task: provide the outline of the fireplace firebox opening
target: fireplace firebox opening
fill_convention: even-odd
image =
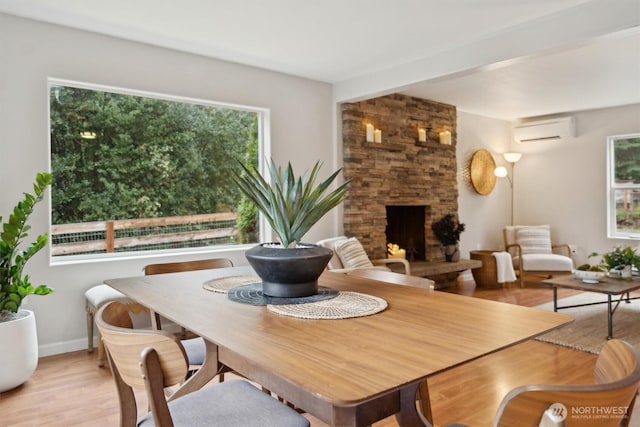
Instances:
[[[386,235],[387,243],[396,244],[406,251],[406,258],[410,261],[422,261],[426,260],[426,247],[425,220],[428,216],[427,211],[428,207],[423,205],[419,206],[393,205],[395,206],[386,206]]]

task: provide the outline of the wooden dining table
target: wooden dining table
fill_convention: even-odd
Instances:
[[[351,291],[383,298],[389,305],[381,312],[368,316],[336,320],[313,320],[286,316],[269,311],[266,307],[232,301],[225,294],[203,289],[203,283],[216,278],[254,274],[247,266],[220,269],[112,279],[104,282],[166,318],[204,338],[207,344],[207,360],[201,370],[189,380],[193,388],[201,387],[221,369],[230,369],[263,386],[287,401],[332,426],[365,426],[394,414],[400,426],[430,426],[432,421],[426,380],[439,373],[534,337],[573,321],[569,315],[426,289],[395,285],[357,276],[326,272],[319,279],[319,285],[341,291]],[[416,408],[416,396],[422,400],[421,411]]]

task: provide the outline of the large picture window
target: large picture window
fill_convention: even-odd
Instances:
[[[206,101],[173,97],[57,80],[49,80],[51,169],[53,176],[51,222],[51,251],[53,259],[106,257],[113,253],[167,250],[258,242],[259,238],[257,213],[243,198],[230,178],[233,169],[240,167],[238,161],[255,166],[263,153],[262,138],[267,112],[259,109],[218,104]]]
[[[612,136],[607,138],[607,164],[608,186],[608,237],[624,239],[640,239],[640,134],[629,134],[631,135]]]

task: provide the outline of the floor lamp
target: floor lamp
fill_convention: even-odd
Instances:
[[[519,161],[522,157],[522,153],[510,152],[503,154],[504,158],[511,166],[511,177],[506,168],[502,166],[498,167],[494,170],[494,174],[498,177],[506,177],[509,183],[511,191],[511,225],[514,225],[514,171],[515,163]]]

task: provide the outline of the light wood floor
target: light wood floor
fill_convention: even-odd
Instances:
[[[505,350],[485,357],[438,375],[429,380],[429,386],[435,425],[460,422],[473,426],[489,426],[500,401],[508,391],[518,385],[534,383],[585,383],[591,381],[591,370],[595,359],[594,355],[562,347],[535,341],[528,341]],[[96,364],[96,353],[80,351],[40,359],[37,371],[27,383],[17,389],[0,394],[0,426],[117,426],[119,422],[119,411],[115,387],[108,368],[99,369]],[[524,289],[513,287],[505,289],[476,289],[473,281],[443,290],[477,297],[528,306],[534,306],[552,300],[551,290],[529,282]],[[636,407],[631,426],[640,426],[640,401]],[[374,425],[378,427],[398,426],[392,417]],[[142,412],[147,405],[143,390],[137,394]],[[313,427],[325,426],[325,424],[309,416]],[[571,295],[572,291],[565,291],[561,296]]]

